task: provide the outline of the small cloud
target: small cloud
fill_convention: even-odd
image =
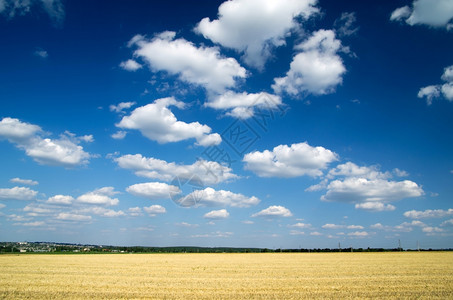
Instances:
[[[316,232],[311,232],[310,235],[313,236],[321,236],[322,234],[322,233],[315,231]]]
[[[190,228],[195,228],[200,226],[197,224],[192,224],[185,222],[180,222],[182,223],[177,223],[174,225],[178,226]]]
[[[26,179],[16,178],[18,177],[10,179],[11,184],[12,183],[15,183],[25,185],[32,185],[32,186],[40,184],[36,181],[28,179]]]
[[[301,231],[293,230],[291,230],[290,233],[290,235],[305,235],[305,233]]]
[[[359,237],[365,237],[369,235],[368,232],[364,231],[355,231],[357,232],[352,232],[347,234],[348,236]]]
[[[135,102],[122,102],[116,105],[113,105],[113,104],[109,106],[110,111],[118,113],[124,113],[124,110],[128,109],[135,105],[137,103]]]
[[[40,48],[39,48],[35,50],[33,54],[36,56],[41,58],[44,59],[48,57],[48,53],[47,51]]]
[[[110,136],[114,139],[116,139],[120,140],[125,138],[127,134],[127,132],[125,131],[118,131]]]
[[[394,168],[392,172],[394,172],[392,173],[399,177],[405,177],[409,176],[409,173],[407,171],[401,170],[397,168]]]
[[[293,215],[290,210],[282,206],[269,206],[268,208],[264,209],[259,212],[252,215],[252,217],[263,217],[267,218],[282,217],[290,217]]]
[[[145,212],[146,212],[152,217],[156,216],[158,214],[162,214],[166,213],[166,209],[162,206],[158,205],[151,205],[151,206],[143,208]]]
[[[132,71],[133,72],[138,70],[142,68],[143,66],[135,61],[131,59],[128,60],[123,62],[121,62],[119,66],[123,69],[128,71]]]
[[[352,103],[359,104],[361,103],[359,99],[355,99],[351,100]]]
[[[203,216],[204,218],[211,219],[225,219],[229,217],[229,214],[227,210],[226,209],[222,209],[220,210],[214,210],[207,213]]]

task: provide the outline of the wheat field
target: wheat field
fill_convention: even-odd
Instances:
[[[68,255],[0,255],[0,299],[79,299],[96,298],[111,299],[128,298],[165,299],[289,299],[318,298],[329,299],[360,298],[453,299],[453,252],[403,252],[399,253],[282,253],[260,254],[90,254]]]

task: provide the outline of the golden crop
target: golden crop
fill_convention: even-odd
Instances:
[[[313,298],[333,299],[348,298],[418,298],[433,298],[444,299],[453,298],[453,253],[445,252],[403,252],[399,253],[303,253],[241,254],[95,254],[73,255],[0,255],[0,299],[58,299],[93,298],[202,299],[290,299]]]

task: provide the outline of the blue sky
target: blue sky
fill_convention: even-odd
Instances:
[[[399,239],[405,248],[425,247],[438,248],[452,247],[453,237],[453,141],[453,55],[453,4],[451,0],[348,1],[312,0],[167,1],[118,1],[0,0],[0,162],[0,239],[4,241],[48,241],[103,244],[164,246],[181,245],[287,248],[304,247],[397,247]]]

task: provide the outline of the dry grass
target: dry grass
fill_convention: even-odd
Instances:
[[[116,254],[81,255],[0,255],[0,299],[45,299],[106,298],[201,299],[290,299],[313,298],[333,299],[346,298],[426,298],[453,299],[453,253],[363,253],[285,254]]]

